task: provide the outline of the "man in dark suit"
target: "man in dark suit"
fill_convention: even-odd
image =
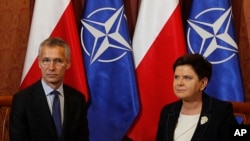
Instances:
[[[41,43],[38,54],[39,68],[41,69],[42,79],[14,95],[10,115],[10,141],[87,141],[89,136],[86,106],[86,99],[82,93],[63,83],[63,80],[66,70],[70,68],[70,48],[66,42],[58,38],[49,38]],[[57,111],[59,116],[54,116]],[[53,99],[57,97],[60,99]],[[56,106],[58,110],[54,109]]]

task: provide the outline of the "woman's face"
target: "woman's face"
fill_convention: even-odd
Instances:
[[[207,77],[200,80],[199,80],[198,76],[193,69],[191,65],[180,65],[182,66],[177,66],[175,70],[174,75],[173,87],[175,95],[179,98],[183,100],[190,101],[200,100],[202,97],[202,92],[206,86],[208,81]]]

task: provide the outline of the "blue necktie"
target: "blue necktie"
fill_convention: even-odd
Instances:
[[[61,116],[60,105],[59,94],[61,94],[57,91],[54,91],[50,93],[54,95],[54,98],[52,110],[52,115],[54,122],[57,132],[58,139],[59,138],[61,137],[62,127]]]

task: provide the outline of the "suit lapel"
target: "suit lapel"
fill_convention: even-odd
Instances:
[[[63,84],[64,96],[64,114],[63,129],[63,135],[66,134],[67,134],[67,132],[64,128],[65,126],[73,124],[71,123],[72,121],[70,116],[72,116],[72,115],[71,111],[75,109],[72,109],[71,106],[71,95],[72,91],[70,90],[68,86],[64,85]]]
[[[172,141],[174,137],[174,133],[178,119],[182,103],[183,102],[179,101],[172,107],[172,113],[170,113],[168,114],[166,128],[165,128],[166,130],[165,137],[167,141]]]
[[[192,140],[200,140],[201,138],[205,133],[207,128],[210,123],[209,121],[211,118],[211,108],[210,110],[211,104],[211,99],[205,94],[203,94],[203,102],[202,109],[199,120],[197,126],[197,127],[192,138]]]

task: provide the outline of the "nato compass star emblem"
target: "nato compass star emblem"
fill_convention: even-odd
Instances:
[[[217,64],[225,62],[229,60],[235,56],[238,51],[238,48],[234,38],[232,19],[231,7],[227,9],[221,8],[213,8],[207,9],[197,14],[194,18],[195,19],[189,19],[188,21],[187,36],[187,41],[189,50],[193,53],[197,53],[201,54],[205,57],[213,64]],[[213,15],[208,15],[211,14]]]
[[[86,18],[81,19],[82,28],[81,29],[81,43],[84,51],[89,57],[89,64],[92,64],[97,61],[102,62],[113,62],[118,60],[125,56],[127,52],[132,50],[131,47],[131,41],[130,41],[126,23],[127,23],[125,15],[123,5],[118,9],[107,7],[100,8],[95,10],[88,15],[87,14]]]

